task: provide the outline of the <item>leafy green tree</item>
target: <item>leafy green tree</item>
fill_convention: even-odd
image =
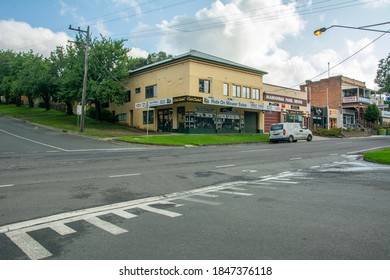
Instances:
[[[146,63],[147,65],[155,63],[161,61],[171,58],[172,58],[172,55],[169,55],[162,51],[159,51],[161,52],[149,54],[146,60]]]
[[[390,93],[390,52],[388,56],[389,57],[380,60],[378,67],[377,73],[376,77],[374,81],[378,85],[380,89],[379,92],[382,93],[386,92]]]
[[[129,66],[128,49],[123,46],[123,40],[114,40],[101,36],[100,40],[95,39],[91,42],[90,46],[88,70],[87,100],[95,105],[96,111],[96,119],[102,120],[102,105],[111,102],[118,104],[122,104],[126,99],[126,93],[125,85],[123,81],[128,75]]]
[[[52,66],[52,71],[55,72],[56,77],[56,83],[58,91],[56,96],[58,101],[66,103],[66,111],[68,115],[73,115],[73,104],[81,100],[84,66],[84,56],[82,48],[76,46],[72,44],[69,44],[65,47],[59,46],[51,53],[50,58]]]
[[[365,120],[371,122],[377,122],[379,119],[380,114],[378,106],[374,104],[369,104],[365,112]]]

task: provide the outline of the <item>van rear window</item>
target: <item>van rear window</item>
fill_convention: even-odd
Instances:
[[[280,130],[284,129],[283,128],[283,124],[279,124],[275,125],[272,125],[271,127],[271,131]]]

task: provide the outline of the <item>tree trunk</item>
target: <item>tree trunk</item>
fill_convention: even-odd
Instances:
[[[102,116],[101,104],[98,100],[95,100],[94,104],[95,102],[96,112],[96,119],[102,122],[103,121]]]
[[[34,101],[32,97],[28,96],[28,99],[29,107],[32,108],[34,107]]]
[[[72,102],[68,101],[64,102],[66,103],[66,114],[69,115],[73,115],[73,109]]]

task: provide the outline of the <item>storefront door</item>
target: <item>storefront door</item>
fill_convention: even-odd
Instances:
[[[258,125],[258,113],[254,112],[245,112],[244,116],[245,120],[245,133],[257,133]]]
[[[158,131],[161,132],[172,132],[172,127],[173,113],[173,109],[171,108],[166,108],[168,109],[164,109],[158,110]]]

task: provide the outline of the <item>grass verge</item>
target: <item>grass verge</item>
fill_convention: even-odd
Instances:
[[[390,164],[390,148],[385,148],[387,149],[375,151],[369,152],[364,153],[364,159],[368,161],[384,164]]]
[[[118,139],[120,140],[135,143],[142,143],[164,145],[192,145],[196,146],[207,145],[219,145],[223,144],[244,143],[254,143],[265,142],[269,141],[269,135],[259,134],[193,134],[171,134],[167,135],[162,135],[140,136],[134,136],[122,137]]]
[[[0,104],[0,115],[7,115],[16,118],[25,119],[31,122],[64,130],[79,133],[78,118],[76,115],[67,115],[63,112],[55,110],[50,110],[48,111],[42,108],[17,107],[13,104],[6,105],[4,104]],[[83,135],[104,138],[125,136],[135,132],[132,129],[118,124],[97,121],[85,117],[85,127]]]

